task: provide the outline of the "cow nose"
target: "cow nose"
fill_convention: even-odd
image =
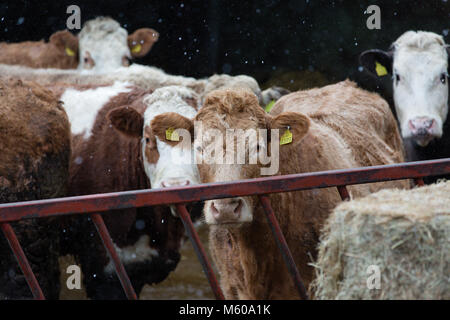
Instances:
[[[427,117],[418,117],[409,121],[409,126],[413,135],[416,136],[423,136],[432,135],[433,133],[433,128],[436,124],[436,121]]]
[[[161,185],[163,188],[177,186],[186,186],[190,184],[190,181],[186,179],[182,178],[174,178],[172,179],[168,179],[161,182]]]
[[[232,198],[234,199],[229,199],[213,200],[211,203],[211,209],[212,215],[217,223],[234,223],[238,221],[241,216],[242,206],[243,208],[243,203],[242,199],[238,199]]]

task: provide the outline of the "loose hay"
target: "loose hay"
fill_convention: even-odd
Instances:
[[[340,204],[334,211],[327,222],[322,236],[316,268],[316,278],[309,289],[317,299],[450,299],[450,181],[406,191],[394,189],[381,191],[363,198]],[[374,271],[367,271],[372,264],[379,267],[381,278],[379,289],[369,289],[367,284]]]

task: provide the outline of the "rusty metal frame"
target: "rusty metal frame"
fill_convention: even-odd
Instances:
[[[54,199],[0,204],[0,228],[8,241],[35,299],[45,299],[40,287],[10,223],[17,220],[77,214],[90,214],[93,222],[115,267],[115,270],[128,299],[138,299],[123,265],[118,256],[114,245],[102,217],[99,213],[110,210],[160,205],[175,205],[188,235],[210,284],[216,299],[224,299],[220,286],[186,209],[185,203],[232,197],[258,195],[274,237],[301,298],[308,299],[307,294],[296,265],[274,213],[267,195],[273,193],[288,192],[319,188],[336,187],[343,201],[350,198],[346,186],[350,185],[407,179],[414,179],[416,186],[424,185],[423,178],[426,177],[450,174],[450,158],[444,159],[349,169],[295,174],[280,176],[273,176],[248,180],[241,180],[223,183],[202,184],[193,186],[131,191]]]

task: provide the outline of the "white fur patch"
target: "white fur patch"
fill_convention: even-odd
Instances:
[[[122,248],[115,246],[117,253],[121,261],[125,264],[129,264],[137,262],[151,261],[153,257],[157,257],[159,255],[158,251],[150,247],[150,237],[147,235],[142,235],[134,245],[129,246]],[[113,262],[109,261],[108,265],[105,267],[104,272],[107,273],[111,273],[115,270]]]
[[[71,124],[71,131],[73,135],[83,135],[84,139],[88,139],[92,133],[92,128],[99,110],[113,97],[121,93],[132,91],[128,83],[122,82],[115,82],[112,86],[102,87],[81,91],[74,89],[67,89],[61,97],[61,99],[64,103],[64,108]]]

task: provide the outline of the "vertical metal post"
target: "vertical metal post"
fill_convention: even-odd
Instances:
[[[137,300],[137,296],[129,278],[123,265],[118,255],[111,238],[108,230],[101,215],[97,213],[91,215],[92,220],[102,240],[106,250],[108,253],[114,265],[116,273],[124,290],[126,295],[129,300]]]
[[[414,184],[415,182],[416,186],[424,186],[425,184],[423,178],[417,178],[415,179],[414,180]]]
[[[224,300],[224,296],[220,287],[217,280],[211,265],[208,259],[205,251],[201,243],[197,233],[193,225],[189,214],[185,206],[186,205],[176,204],[177,211],[182,221],[188,236],[192,244],[203,269],[211,287],[214,294],[217,300]]]
[[[338,186],[337,188],[342,200],[344,201],[346,200],[350,200],[350,197],[346,186],[345,185],[343,186]]]
[[[309,299],[299,272],[297,268],[291,252],[285,239],[278,222],[276,218],[270,203],[269,197],[265,195],[260,195],[259,198],[262,205],[266,214],[266,217],[280,251],[281,251],[283,258],[294,282],[294,284],[298,292],[301,299],[305,300]]]
[[[28,285],[35,300],[45,300],[45,297],[35,276],[28,261],[20,244],[11,226],[9,223],[1,223],[0,227],[4,234],[24,275]]]

